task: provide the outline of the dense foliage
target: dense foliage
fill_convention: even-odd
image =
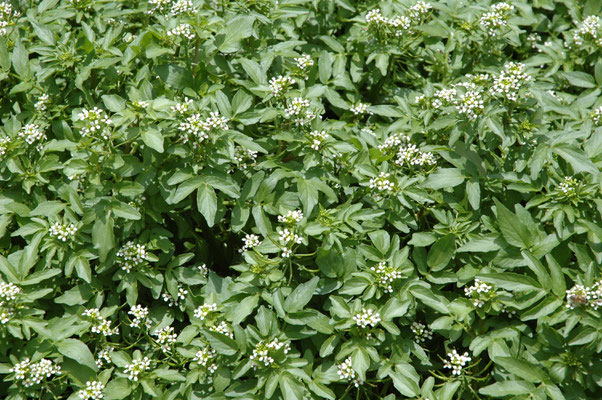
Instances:
[[[274,0],[2,0],[0,10],[0,397],[8,399],[390,399],[595,399],[602,393],[602,225],[601,221],[602,109],[602,2],[595,0],[430,1]]]

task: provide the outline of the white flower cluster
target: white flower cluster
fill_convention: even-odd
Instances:
[[[196,138],[198,142],[201,142],[209,137],[208,133],[215,129],[228,130],[229,128],[228,124],[229,120],[219,115],[219,112],[210,112],[210,117],[203,120],[200,113],[196,113],[189,117],[187,117],[185,122],[181,122],[178,129],[183,133],[182,138],[185,144],[192,137]]]
[[[456,88],[451,88],[449,89],[442,89],[435,92],[434,95],[435,99],[432,102],[432,106],[437,109],[438,109],[442,106],[450,105],[454,100],[457,94]]]
[[[174,106],[170,107],[172,111],[180,114],[184,114],[188,111],[190,106],[193,102],[193,100],[192,100],[187,97],[185,97],[184,102],[180,103],[178,103]]]
[[[370,269],[376,274],[377,280],[378,285],[384,288],[384,293],[392,293],[393,290],[392,285],[395,280],[402,277],[401,273],[396,267],[388,266],[386,262],[379,262],[376,266],[372,266]]]
[[[350,111],[355,115],[362,115],[368,113],[368,105],[360,102],[350,107]]]
[[[318,130],[314,130],[309,132],[309,136],[311,143],[310,147],[314,150],[319,150],[319,149],[322,144],[329,136],[324,130],[320,131]]]
[[[183,23],[170,30],[167,31],[167,36],[171,37],[172,36],[182,36],[190,40],[195,38],[195,33],[192,28],[190,24],[184,23]]]
[[[130,311],[127,313],[133,317],[133,318],[130,324],[131,327],[140,328],[140,325],[143,324],[147,327],[149,327],[151,323],[147,319],[149,312],[148,308],[141,305],[136,305],[130,308]]]
[[[460,99],[455,101],[456,108],[461,114],[465,114],[469,120],[474,120],[477,118],[477,114],[479,114],[483,111],[484,107],[484,102],[482,99],[482,94],[474,90],[470,90],[462,95]]]
[[[289,102],[287,107],[284,111],[287,118],[293,118],[293,120],[297,126],[303,126],[307,125],[316,118],[316,114],[310,109],[310,101],[306,99],[300,97],[296,97]]]
[[[99,381],[87,381],[85,388],[81,389],[78,393],[79,397],[84,400],[100,400],[104,398],[103,393],[105,386]]]
[[[4,2],[0,2],[0,37],[7,35],[8,30],[8,26],[14,22],[11,20],[18,18],[20,15],[19,11],[13,10],[12,5],[8,2],[2,1]]]
[[[536,49],[540,41],[541,43],[542,37],[538,33],[534,32],[528,35],[526,39],[527,41],[527,43],[529,43],[532,49]],[[538,52],[541,52],[541,50],[538,50]]]
[[[163,352],[167,352],[171,350],[172,345],[176,342],[177,336],[174,332],[174,327],[168,326],[154,332],[153,335],[156,336],[158,344],[159,344]]]
[[[50,235],[57,237],[60,241],[66,242],[69,237],[74,237],[78,229],[73,223],[69,224],[69,225],[56,222],[49,229]]]
[[[105,318],[100,314],[100,310],[97,308],[91,308],[93,309],[88,309],[83,312],[82,315],[92,320],[92,324],[91,331],[94,333],[101,334],[105,336],[109,336],[114,335],[119,333],[119,327],[111,328],[110,325],[110,321]]]
[[[199,320],[203,320],[212,312],[216,312],[217,310],[217,306],[216,302],[211,304],[205,304],[195,309],[194,314],[195,317],[201,319]]]
[[[490,89],[490,93],[493,95],[500,95],[504,97],[508,100],[516,102],[518,98],[518,93],[521,88],[532,79],[530,76],[524,72],[524,64],[511,62],[505,65],[504,69],[499,75],[494,78],[493,84]]]
[[[303,240],[300,236],[295,233],[287,228],[283,229],[279,228],[278,231],[279,236],[279,240],[285,247],[282,253],[282,258],[288,258],[292,253],[292,247],[296,244],[301,244]]]
[[[295,225],[300,222],[303,218],[303,212],[300,210],[290,210],[284,215],[279,215],[278,217],[278,221],[282,223],[293,225]]]
[[[370,179],[369,186],[370,189],[375,189],[380,192],[391,192],[394,190],[395,184],[389,179],[390,173],[381,172],[379,176],[375,178]]]
[[[566,197],[570,198],[576,196],[576,190],[579,184],[579,183],[576,178],[574,178],[570,176],[565,176],[563,181],[559,183],[559,187]]]
[[[40,128],[38,124],[27,124],[19,131],[18,135],[20,138],[24,138],[26,142],[30,145],[37,141],[41,141],[47,138],[45,134]]]
[[[209,347],[205,347],[197,352],[193,360],[193,361],[198,363],[207,369],[211,373],[215,372],[218,366],[217,364],[211,361],[217,356],[217,352]]]
[[[585,18],[580,27],[573,33],[573,39],[576,45],[580,46],[584,44],[585,40],[589,38],[595,41],[598,45],[602,45],[602,42],[599,38],[600,29],[601,25],[601,21],[600,16],[592,15]]]
[[[140,101],[136,100],[132,102],[133,106],[137,108],[144,109],[148,108],[150,105],[151,104],[147,101],[141,100]]]
[[[179,305],[179,301],[182,300],[182,301],[186,299],[186,295],[188,294],[188,290],[184,289],[178,282],[178,293],[176,299],[173,298],[168,292],[164,292],[162,295],[162,299],[167,303],[169,307],[174,307]]]
[[[285,343],[276,338],[272,339],[274,340],[268,342],[264,341],[257,343],[253,351],[253,354],[248,358],[255,362],[254,367],[255,368],[263,363],[263,366],[268,367],[272,365],[275,361],[273,357],[276,352],[282,348],[285,355],[289,352],[291,348],[289,343]]]
[[[493,287],[483,282],[478,279],[475,279],[473,286],[463,288],[467,297],[473,297],[473,306],[481,308],[485,303],[485,301],[490,299],[495,293]],[[484,298],[479,294],[485,294],[489,295]]]
[[[0,156],[1,156],[5,155],[7,151],[8,145],[11,141],[11,138],[7,136],[5,137],[0,137]]]
[[[344,380],[348,380],[352,382],[356,388],[363,384],[363,381],[358,378],[356,373],[353,368],[352,363],[351,357],[347,357],[343,362],[337,365],[337,372],[339,379]]]
[[[254,234],[246,234],[244,238],[243,239],[243,246],[240,252],[248,251],[246,250],[259,246],[260,242],[260,239],[258,235]]]
[[[602,306],[602,279],[590,287],[586,287],[583,285],[578,284],[569,290],[566,291],[566,296],[567,302],[566,307],[572,310],[576,307],[581,305],[589,307],[595,310]]]
[[[17,297],[22,293],[22,289],[18,286],[12,283],[6,283],[2,282],[0,285],[0,324],[5,324],[13,317],[15,304]]]
[[[218,325],[214,325],[208,328],[209,330],[223,334],[231,338],[231,339],[235,338],[230,328],[225,321],[221,321]]]
[[[241,169],[246,169],[249,164],[255,163],[258,156],[258,152],[250,149],[245,148],[241,146],[236,146],[234,154],[234,158],[239,164]]]
[[[433,339],[432,338],[432,331],[427,327],[423,324],[418,322],[413,322],[411,326],[411,329],[415,336],[414,341],[417,343],[423,343],[427,340]]]
[[[462,355],[458,354],[455,349],[450,353],[448,353],[448,360],[444,360],[444,368],[452,369],[452,375],[460,375],[464,366],[472,360],[467,351]]]
[[[378,147],[380,151],[391,154],[392,153],[396,153],[397,157],[394,163],[400,166],[407,164],[413,166],[418,166],[435,165],[436,163],[435,159],[432,153],[428,152],[423,152],[418,149],[417,146],[411,143],[409,136],[396,133],[385,140],[383,144]]]
[[[384,16],[379,8],[367,11],[365,18],[366,22],[373,28],[383,30],[391,28],[395,36],[398,37],[402,36],[411,29],[412,25],[417,25],[425,19],[432,8],[430,4],[423,1],[419,1],[408,9],[406,15],[400,15],[390,19]]]
[[[304,70],[314,65],[314,62],[309,54],[301,54],[303,55],[294,59],[296,63],[298,68],[303,71]]]
[[[34,105],[35,110],[38,111],[46,111],[49,100],[49,95],[45,93],[43,93],[38,99],[38,100]]]
[[[208,276],[208,268],[206,264],[204,264],[197,266],[197,267],[201,275],[205,278]]]
[[[285,93],[288,88],[296,82],[292,77],[288,76],[279,75],[278,77],[272,77],[269,82],[271,92],[273,96],[279,96]]]
[[[134,268],[144,264],[146,261],[145,259],[147,255],[146,249],[145,245],[136,244],[132,241],[128,241],[126,244],[119,249],[116,255],[118,264],[120,264],[122,269],[128,273]]]
[[[146,355],[143,359],[139,360],[132,360],[132,363],[126,365],[124,372],[127,374],[129,374],[128,379],[131,381],[137,382],[141,373],[145,371],[149,370],[151,361]]]
[[[381,321],[380,314],[374,310],[370,309],[363,308],[360,312],[356,313],[353,317],[353,319],[360,328],[366,328],[367,326],[374,327]]]
[[[112,123],[112,121],[104,110],[94,107],[92,110],[84,109],[78,115],[78,119],[84,123],[84,125],[81,130],[82,137],[83,136],[93,135],[100,132],[102,138],[106,140],[110,139],[111,132],[109,127]]]
[[[194,8],[191,0],[149,0],[149,5],[153,8],[148,11],[149,14],[154,14],[158,12],[163,13],[168,13],[172,16],[176,16],[186,14],[190,14],[194,12]]]
[[[22,361],[16,364],[9,370],[15,374],[15,379],[22,382],[20,383],[25,387],[30,387],[36,384],[40,384],[44,380],[53,376],[61,373],[61,369],[60,366],[53,364],[52,361],[43,358],[36,363],[32,363],[28,357]]]
[[[499,29],[507,25],[507,20],[509,17],[508,13],[514,10],[514,6],[504,2],[500,2],[491,6],[490,11],[482,15],[480,19],[480,24],[487,32],[491,36],[496,36]]]
[[[602,106],[600,106],[592,112],[591,113],[590,115],[595,125],[601,125],[602,123]]]
[[[107,347],[98,352],[95,362],[98,368],[102,368],[107,362],[107,364],[112,362],[112,360],[110,356],[110,352],[111,352],[115,349],[111,346],[107,346]]]
[[[134,208],[139,212],[141,212],[144,204],[144,202],[146,199],[146,197],[142,195],[138,195],[140,196],[136,196],[132,201],[128,202],[128,205],[132,206]]]

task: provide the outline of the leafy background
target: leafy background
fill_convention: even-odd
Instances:
[[[602,260],[601,196],[602,132],[600,117],[602,74],[600,23],[590,17],[602,13],[600,1],[543,0],[513,1],[505,12],[488,1],[433,1],[421,13],[413,1],[368,2],[345,0],[132,1],[47,0],[0,2],[0,279],[0,373],[2,398],[77,399],[374,398],[469,399],[500,397],[519,399],[594,399],[602,392],[602,337],[600,267]],[[514,100],[490,90],[509,62],[523,64]],[[28,387],[24,384],[42,358],[61,368]],[[96,107],[111,119],[96,130],[81,113]],[[453,350],[471,359],[455,374],[445,367]],[[471,89],[482,97],[474,116],[460,108]],[[123,250],[128,242],[144,247],[126,269]],[[131,311],[137,305],[148,308],[148,317],[136,328]],[[148,363],[134,380],[131,366],[146,357]],[[490,29],[482,20],[496,11],[501,22]],[[298,106],[301,125],[294,122],[295,97],[309,101]],[[14,367],[29,358],[29,370],[21,377]],[[300,220],[277,218],[295,210],[303,212]],[[290,77],[275,91],[271,78]],[[265,351],[272,361],[258,361],[258,351]],[[441,89],[457,91],[443,102]],[[400,145],[408,158],[396,162]],[[66,232],[62,241],[52,227]]]

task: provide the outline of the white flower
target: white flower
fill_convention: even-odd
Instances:
[[[470,120],[476,119],[478,113],[482,112],[484,108],[484,103],[482,97],[480,93],[476,91],[471,90],[462,95],[459,101],[457,99],[455,102],[457,110],[462,114],[466,114],[467,118]]]
[[[167,9],[167,7],[171,4],[172,0],[149,0],[149,5],[153,6],[153,9],[149,10],[148,13],[151,14],[155,13],[157,11],[161,12]]]
[[[382,15],[381,10],[377,8],[377,9],[370,10],[366,15],[365,18],[366,22],[373,26],[377,27],[381,27],[387,25],[388,23],[388,19]]]
[[[204,320],[209,314],[209,313],[217,311],[217,305],[218,304],[215,303],[211,304],[205,304],[195,309],[194,314],[195,317],[201,319],[199,320]]]
[[[310,105],[310,101],[301,97],[297,97],[290,101],[287,107],[284,111],[287,118],[292,118],[297,126],[303,126],[309,124],[317,116],[309,109]]]
[[[352,382],[356,388],[363,384],[363,381],[358,378],[356,373],[353,368],[352,363],[351,357],[347,357],[343,362],[337,365],[337,372],[339,379],[344,380],[348,380]]]
[[[283,348],[284,355],[290,351],[290,344],[279,341],[280,340],[276,338],[271,341],[262,341],[256,344],[252,354],[249,358],[254,362],[254,369],[258,366],[270,367],[275,361],[273,357],[277,351]]]
[[[563,181],[558,185],[561,191],[565,194],[567,198],[571,198],[575,196],[576,196],[576,190],[579,184],[579,182],[574,178],[570,176],[565,176]]]
[[[117,263],[122,266],[120,267],[125,271],[129,273],[133,268],[141,266],[145,264],[147,255],[146,249],[145,245],[136,244],[132,241],[129,241],[123,246],[119,249],[116,255],[117,257]]]
[[[493,95],[501,95],[511,101],[517,101],[518,97],[518,93],[521,88],[532,79],[528,74],[523,72],[524,64],[511,62],[505,65],[504,69],[494,80],[493,84],[490,89],[490,93]]]
[[[2,1],[4,2],[0,2],[0,37],[7,35],[8,31],[7,27],[15,22],[13,20],[19,17],[20,15],[19,11],[14,10],[12,5],[8,2]]]
[[[8,304],[14,302],[17,298],[22,292],[22,289],[18,286],[12,283],[6,283],[2,282],[0,285],[0,307],[6,306]]]
[[[487,32],[491,36],[496,36],[498,33],[498,29],[502,27],[507,25],[508,13],[513,10],[514,10],[514,6],[504,2],[500,2],[490,7],[490,11],[482,15],[480,19],[480,24]]]
[[[594,40],[598,38],[601,25],[601,21],[600,17],[595,15],[591,15],[586,18],[582,23],[580,27],[573,34],[573,39],[576,45],[583,45],[585,40],[589,37]]]
[[[11,138],[7,136],[5,137],[0,137],[0,156],[2,156],[6,154],[8,147],[8,146],[12,140],[11,139]]]
[[[129,374],[128,379],[131,381],[137,382],[141,373],[150,369],[151,360],[147,357],[145,357],[141,360],[133,360],[132,363],[126,365],[124,372],[127,374]]]
[[[40,128],[37,124],[27,124],[19,131],[18,135],[20,138],[24,138],[26,142],[30,145],[37,141],[41,141],[46,139],[46,135]]]
[[[72,223],[68,225],[66,224],[61,224],[57,222],[50,227],[49,231],[50,235],[57,237],[60,240],[64,242],[69,238],[73,238],[78,230],[76,226]]]
[[[599,125],[601,125],[602,123],[602,106],[596,109],[590,114],[592,119],[593,119],[594,124]]]
[[[394,162],[400,166],[404,164],[415,166],[435,165],[436,163],[434,156],[429,152],[422,152],[415,145],[410,143],[410,139],[408,136],[400,134],[394,134],[387,138],[383,144],[378,146],[379,150],[387,154],[392,154],[396,153],[397,157]]]
[[[141,305],[136,305],[130,308],[132,309],[127,313],[133,317],[130,326],[140,328],[140,324],[144,322],[144,325],[148,327],[151,323],[146,319],[149,313],[148,308]]]
[[[390,173],[381,172],[379,176],[375,178],[370,179],[369,186],[372,189],[376,189],[381,192],[392,192],[395,186],[393,182],[389,179]]]
[[[208,274],[208,269],[206,265],[207,264],[202,264],[197,267],[203,277],[206,278]]]
[[[99,381],[88,381],[85,388],[80,390],[78,394],[79,397],[84,400],[99,400],[103,399],[103,395],[102,391],[104,390],[105,386]]]
[[[369,113],[368,110],[368,105],[360,102],[355,105],[351,107],[350,106],[350,111],[355,115],[359,115]]]
[[[110,363],[113,361],[112,360],[109,353],[113,351],[114,347],[108,346],[107,347],[101,350],[98,354],[96,358],[95,362],[99,369],[103,367],[105,363]]]
[[[393,19],[388,21],[388,23],[391,27],[395,28],[395,36],[400,37],[398,36],[402,36],[410,29],[412,22],[410,18],[406,16],[398,16]]]
[[[141,101],[136,100],[132,103],[135,107],[139,108],[144,109],[148,108],[150,104],[148,103],[150,102],[146,101],[141,100]]]
[[[172,36],[183,36],[188,39],[190,39],[190,40],[195,38],[195,33],[192,28],[190,24],[184,23],[183,23],[170,30],[167,31],[167,35],[171,37]]]
[[[240,146],[236,146],[235,149],[234,159],[239,163],[241,169],[245,170],[248,166],[247,162],[248,163],[253,164],[256,160],[259,152],[242,147]]]
[[[303,212],[300,210],[290,210],[284,215],[279,215],[278,217],[278,221],[282,223],[294,225],[301,221],[303,218]]]
[[[408,9],[408,13],[409,17],[416,21],[417,20],[421,20],[432,9],[432,6],[428,3],[423,2],[425,1],[418,1],[418,2]]]
[[[205,347],[197,352],[193,360],[193,361],[198,363],[207,369],[211,373],[215,372],[218,367],[216,363],[210,362],[217,356],[217,352],[209,347]]]
[[[153,335],[157,337],[157,341],[160,346],[162,351],[165,352],[171,350],[172,345],[176,342],[177,336],[174,332],[174,327],[168,326],[154,332]]]
[[[424,324],[416,322],[412,322],[411,329],[414,334],[415,334],[415,339],[413,340],[417,343],[422,343],[428,340],[432,339],[432,331],[427,328]]]
[[[394,281],[401,278],[402,276],[400,271],[394,267],[388,266],[386,262],[379,262],[378,265],[374,266],[370,268],[376,275],[377,279],[377,284],[384,288],[384,293],[391,293],[393,290],[392,285]]]
[[[106,114],[104,110],[94,107],[92,110],[84,109],[78,114],[78,119],[84,123],[83,127],[81,129],[82,136],[94,135],[99,133],[104,140],[110,139],[111,134],[110,125],[112,124],[112,120]]]
[[[193,103],[193,100],[192,100],[187,97],[186,96],[183,103],[178,103],[174,106],[170,107],[172,111],[180,114],[184,114],[189,110],[189,106]]]
[[[241,250],[241,252],[243,252],[249,249],[259,246],[260,242],[261,242],[259,236],[254,234],[246,234],[244,238],[243,239],[243,246]]]
[[[602,280],[595,282],[592,287],[588,287],[578,284],[566,292],[567,303],[566,307],[572,310],[573,309],[578,306],[588,306],[595,310],[602,306]]]
[[[277,96],[282,95],[289,87],[295,83],[294,79],[287,75],[287,76],[281,75],[277,77],[272,77],[269,82],[272,95]]]
[[[92,308],[84,311],[82,315],[92,320],[92,325],[91,329],[92,333],[101,334],[105,336],[110,336],[119,333],[119,327],[111,328],[110,325],[110,321],[105,318],[100,314],[100,310],[97,308]]]
[[[60,366],[53,364],[52,361],[43,358],[36,363],[32,363],[28,357],[22,361],[16,364],[9,370],[15,374],[15,379],[20,382],[25,387],[30,387],[36,384],[39,384],[48,378],[52,378],[53,375],[57,375],[61,373],[61,369]]]
[[[310,147],[315,150],[319,150],[319,149],[322,144],[329,136],[324,130],[320,131],[316,130],[314,130],[308,133],[311,141],[311,143]]]
[[[209,330],[216,332],[221,333],[233,339],[235,337],[234,336],[230,328],[225,321],[221,321],[218,325],[214,325],[210,327],[209,326]]]
[[[203,120],[201,114],[197,113],[186,118],[185,122],[181,122],[178,129],[182,132],[182,139],[185,144],[191,137],[196,139],[199,143],[209,138],[208,133],[215,129],[228,130],[228,119],[220,116],[218,112],[210,112],[210,117]]]
[[[374,310],[370,309],[363,308],[360,312],[356,313],[353,317],[353,319],[360,328],[366,328],[367,326],[374,327],[381,321],[380,314]]]
[[[298,235],[288,229],[289,228],[281,229],[279,227],[278,232],[279,236],[279,240],[281,243],[289,245],[290,244],[301,244],[302,242],[302,238]]]
[[[170,12],[172,16],[176,16],[184,14],[191,14],[194,12],[194,8],[191,0],[176,0],[173,4],[171,8]]]
[[[462,355],[458,354],[455,349],[450,353],[448,353],[449,360],[444,360],[444,368],[452,369],[452,375],[460,375],[464,366],[472,360],[467,351]]]
[[[49,95],[45,93],[43,93],[38,99],[38,100],[34,105],[35,110],[38,111],[44,111],[47,109],[47,105],[49,101]]]
[[[297,64],[297,67],[301,70],[305,70],[305,69],[314,65],[314,62],[308,54],[304,54],[300,57],[298,57],[294,59]]]

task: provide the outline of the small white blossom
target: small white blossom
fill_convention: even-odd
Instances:
[[[149,327],[150,323],[147,319],[149,312],[148,308],[141,305],[136,305],[130,308],[132,309],[127,313],[133,317],[130,326],[133,327],[140,328],[140,325],[144,323],[145,327]]]
[[[325,140],[330,136],[324,131],[312,130],[314,131],[309,132],[309,136],[311,141],[311,145],[310,146],[312,149],[317,151]]]
[[[504,2],[500,2],[491,6],[490,11],[482,15],[480,19],[480,24],[487,32],[491,36],[497,36],[499,29],[507,25],[507,20],[509,17],[508,13],[514,10],[514,6]]]
[[[24,138],[26,142],[30,145],[37,141],[41,141],[47,138],[45,134],[40,128],[38,124],[27,124],[19,131],[18,135],[20,138]]]
[[[350,106],[350,110],[355,116],[364,114],[369,113],[368,109],[368,105],[360,102],[355,105],[351,107]]]
[[[595,125],[601,125],[602,123],[602,106],[600,106],[591,113],[590,115]]]
[[[269,82],[271,92],[273,96],[279,96],[285,93],[288,88],[295,83],[294,79],[287,75],[287,76],[281,75],[277,77],[272,77]]]
[[[191,137],[196,139],[199,143],[209,138],[208,133],[214,130],[229,130],[228,119],[220,116],[218,112],[210,112],[210,118],[202,119],[201,114],[197,113],[186,118],[185,122],[181,122],[178,129],[182,132],[182,139],[185,144]]]
[[[199,320],[203,320],[212,312],[216,312],[217,310],[217,304],[213,303],[211,304],[205,304],[195,309],[194,314],[195,317],[201,319]]]
[[[278,229],[279,239],[280,242],[284,244],[301,244],[302,242],[302,238],[298,235],[287,228],[283,229]]]
[[[8,149],[8,146],[12,140],[11,139],[11,138],[7,136],[5,137],[0,137],[0,156],[1,156],[5,155]]]
[[[137,244],[136,245],[133,241],[129,241],[123,246],[119,249],[116,255],[117,257],[117,263],[122,266],[120,267],[125,271],[129,273],[132,269],[140,266],[145,265],[146,261],[147,254],[145,245]]]
[[[195,38],[195,33],[192,28],[190,24],[184,23],[183,23],[170,30],[167,31],[167,36],[171,37],[172,36],[182,36],[186,38],[191,40]]]
[[[425,326],[424,324],[417,322],[413,322],[411,326],[411,329],[415,336],[414,341],[417,343],[423,343],[427,340],[433,339],[432,338],[432,331]]]
[[[90,319],[92,323],[91,331],[94,333],[101,334],[105,336],[109,336],[114,335],[119,333],[119,327],[111,328],[110,325],[110,321],[105,318],[100,314],[100,310],[97,308],[92,308],[84,311],[82,315]]]
[[[225,321],[221,321],[219,324],[209,327],[209,330],[223,334],[233,339],[234,337],[230,327],[229,327]]]
[[[584,44],[588,37],[594,40],[598,39],[600,31],[601,23],[600,16],[592,15],[585,18],[580,27],[573,33],[573,39],[576,45],[580,46]]]
[[[448,360],[444,360],[444,368],[452,369],[452,375],[460,375],[464,366],[472,360],[467,351],[462,355],[458,354],[455,349],[450,353],[448,353]]]
[[[424,18],[429,12],[432,8],[432,6],[428,3],[423,2],[425,1],[418,1],[418,2],[408,9],[408,14],[410,18],[416,21],[416,20],[420,20]]]
[[[271,341],[262,341],[256,344],[252,354],[249,358],[254,362],[254,369],[258,366],[268,367],[275,363],[274,357],[275,353],[282,348],[284,353],[287,354],[290,350],[290,344],[282,342],[276,338]]]
[[[14,20],[20,16],[20,14],[18,11],[14,10],[12,4],[6,1],[2,1],[4,2],[0,2],[0,37],[7,35],[8,31],[8,27],[14,24]]]
[[[141,100],[141,101],[136,100],[132,102],[133,106],[137,108],[144,109],[148,108],[150,104],[148,103],[150,102],[146,101]]]
[[[101,350],[98,354],[96,358],[95,362],[98,367],[98,368],[102,368],[105,364],[106,363],[111,363],[112,361],[110,354],[114,349],[113,347],[109,346],[107,346],[107,347]]]
[[[126,365],[124,372],[127,374],[129,374],[128,379],[131,381],[137,382],[141,373],[148,371],[150,367],[151,361],[148,357],[145,357],[141,360],[133,360],[132,363]]]
[[[216,363],[211,361],[216,358],[217,352],[209,347],[205,347],[197,352],[193,360],[194,362],[198,363],[207,369],[211,373],[215,372],[218,366]]]
[[[558,186],[563,193],[569,199],[574,197],[577,195],[576,190],[579,184],[579,182],[574,178],[570,176],[565,176],[563,181],[559,183],[559,185]]]
[[[50,235],[57,237],[60,241],[66,242],[68,238],[73,238],[78,230],[78,228],[72,223],[68,225],[66,224],[62,224],[56,221],[49,229]]]
[[[297,66],[300,70],[304,70],[314,65],[314,61],[312,60],[311,56],[307,54],[303,54],[303,55],[294,59],[297,64]]]
[[[194,8],[191,0],[177,0],[175,1],[174,1],[171,7],[170,13],[172,16],[176,16],[186,14],[191,14],[194,12]]]
[[[294,225],[300,222],[303,218],[303,212],[300,210],[290,210],[284,215],[279,215],[278,217],[278,221],[282,223],[293,225]]]
[[[3,281],[0,285],[0,307],[3,307],[11,303],[13,303],[22,292],[22,289],[18,286],[12,283],[5,283]]]
[[[521,88],[532,79],[530,76],[524,72],[524,64],[511,62],[505,65],[504,69],[494,80],[493,84],[490,89],[490,93],[493,95],[500,95],[511,101],[517,101],[518,97],[518,93]]]
[[[79,397],[84,400],[100,400],[104,398],[103,393],[105,386],[99,381],[88,381],[85,388],[81,389],[78,393]]]
[[[395,186],[393,182],[389,179],[390,173],[381,172],[379,176],[375,178],[370,179],[369,186],[371,189],[375,189],[381,192],[392,192]]]
[[[208,274],[208,269],[206,265],[207,264],[202,264],[197,267],[203,277],[206,278]]]
[[[337,372],[339,379],[343,380],[347,380],[352,382],[356,388],[363,384],[363,381],[358,378],[356,373],[353,368],[352,363],[351,357],[347,357],[343,362],[337,365]]]
[[[377,280],[378,285],[384,288],[384,293],[391,293],[393,290],[392,285],[394,281],[402,277],[401,273],[398,269],[391,266],[388,266],[386,262],[379,262],[376,266],[372,266],[370,269],[376,274]]]
[[[293,118],[293,120],[297,126],[304,126],[310,123],[316,116],[314,112],[310,110],[310,101],[306,99],[300,97],[296,97],[289,102],[287,108],[283,111],[285,111],[285,116],[290,119]]]
[[[49,100],[49,95],[45,93],[43,93],[38,99],[38,100],[34,105],[35,110],[38,111],[46,111]]]
[[[382,27],[386,26],[389,22],[387,18],[383,16],[381,10],[377,8],[377,9],[370,10],[366,15],[365,18],[366,22],[372,26],[377,27]]]
[[[174,332],[174,327],[168,326],[154,332],[153,334],[158,339],[156,339],[161,348],[162,352],[167,352],[171,350],[171,348],[176,341],[177,336]]]
[[[170,107],[172,111],[180,114],[184,114],[188,111],[190,106],[193,102],[193,100],[192,100],[187,97],[185,97],[184,102],[180,103],[178,103],[174,106]]]
[[[465,114],[469,120],[473,120],[477,118],[477,114],[481,113],[484,108],[484,102],[480,93],[472,90],[467,92],[461,96],[460,100],[456,100],[455,104],[457,109],[461,114]]]
[[[15,374],[15,379],[21,383],[25,387],[30,387],[40,383],[48,378],[52,378],[53,375],[57,375],[61,373],[61,369],[60,366],[53,364],[52,361],[43,358],[36,363],[32,363],[28,357],[22,361],[14,365],[9,371]]]
[[[258,156],[258,152],[256,151],[239,146],[235,148],[234,158],[239,164],[240,168],[244,170],[248,167],[248,164],[254,164]]]
[[[485,304],[485,302],[495,297],[495,291],[493,287],[482,281],[476,278],[473,286],[463,288],[467,297],[471,297],[473,300],[473,306],[480,308]]]
[[[104,140],[110,139],[111,133],[110,125],[112,125],[112,121],[104,110],[94,107],[92,110],[84,109],[78,114],[78,119],[84,124],[81,130],[82,136],[92,136],[99,133]]]
[[[243,246],[241,250],[241,252],[243,252],[252,248],[259,246],[260,242],[260,239],[258,235],[252,234],[246,234],[244,238],[243,239]]]
[[[388,21],[388,23],[391,27],[395,29],[395,36],[398,37],[403,36],[410,28],[412,24],[412,20],[406,16],[398,16]]]
[[[367,326],[374,327],[381,321],[380,314],[374,310],[370,309],[363,308],[360,312],[356,313],[353,317],[353,319],[360,328],[366,328]]]

